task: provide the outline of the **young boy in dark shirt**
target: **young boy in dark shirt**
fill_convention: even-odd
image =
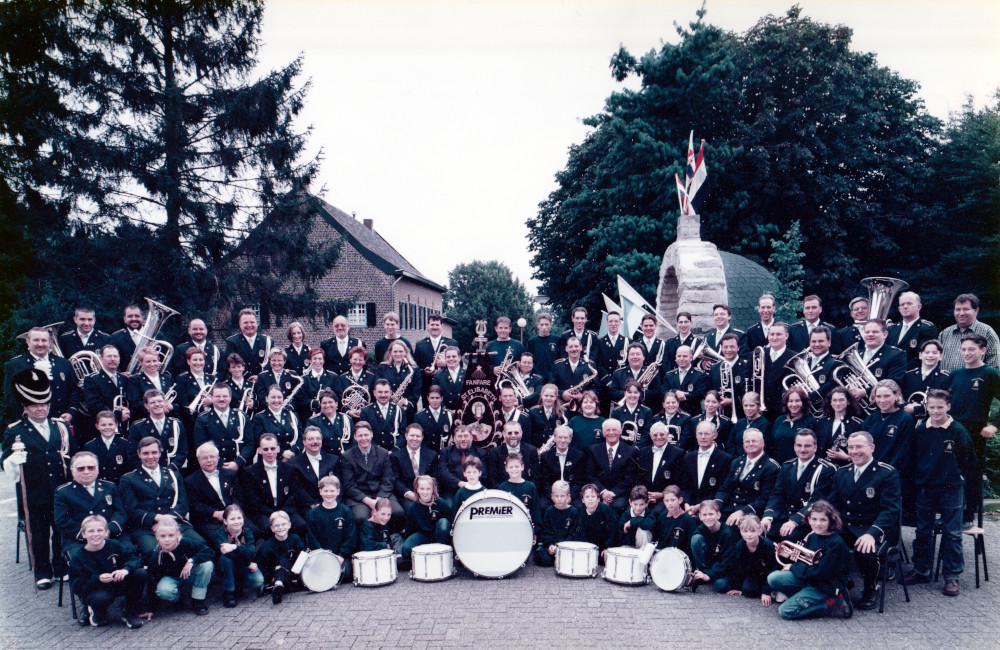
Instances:
[[[636,548],[641,548],[653,540],[652,529],[655,523],[656,519],[648,508],[649,501],[647,487],[639,485],[632,488],[629,495],[629,509],[624,512],[618,521],[620,546],[626,546]]]
[[[729,590],[728,567],[734,555],[739,536],[735,529],[721,521],[721,511],[717,502],[711,498],[701,502],[698,513],[701,523],[692,536],[691,546],[694,563],[693,584],[694,588],[699,583],[712,583],[714,590],[718,593],[723,593]]]
[[[191,592],[192,610],[199,616],[205,615],[209,612],[205,601],[208,586],[213,576],[215,551],[200,542],[181,536],[180,527],[171,516],[159,521],[156,525],[155,537],[157,543],[146,562],[149,568],[150,587],[155,585],[155,594],[161,600],[176,604],[181,596],[181,590],[190,586]]]
[[[454,501],[456,514],[460,509],[464,502],[473,495],[486,489],[480,482],[483,469],[482,461],[477,457],[471,456],[465,459],[463,466],[463,474],[467,484],[459,488],[456,493]]]
[[[554,565],[557,546],[558,542],[571,541],[581,541],[580,524],[580,511],[571,504],[570,484],[566,481],[561,480],[553,483],[550,494],[553,505],[547,508],[542,518],[540,536],[540,542],[535,552],[535,559],[537,566],[550,567]]]
[[[657,549],[670,548],[678,548],[691,558],[691,538],[698,525],[697,520],[683,509],[683,500],[680,488],[674,484],[663,489],[663,504],[666,509],[658,516],[653,529],[654,538],[657,542]]]
[[[313,549],[325,549],[334,553],[341,565],[341,582],[351,579],[352,563],[350,559],[357,547],[358,541],[357,528],[353,514],[349,508],[338,501],[341,486],[339,478],[335,476],[324,476],[318,483],[319,492],[322,502],[310,510],[306,517],[309,539],[309,547]]]
[[[528,510],[536,532],[541,518],[538,511],[539,505],[539,497],[537,489],[534,483],[523,478],[524,460],[520,453],[515,452],[509,454],[505,460],[505,467],[509,478],[499,485],[498,489],[509,492],[525,504]]]
[[[617,516],[612,508],[601,501],[599,490],[595,484],[587,484],[581,490],[581,498],[584,506],[580,520],[581,541],[585,541],[596,545],[600,551],[599,560],[600,565],[604,563],[605,553],[608,548],[614,547],[617,539]]]
[[[769,606],[772,601],[770,590],[767,586],[767,579],[770,573],[778,568],[773,541],[764,536],[765,532],[758,517],[754,515],[747,515],[740,521],[739,531],[742,538],[737,544],[734,559],[729,568],[730,588],[727,595],[742,595],[748,598],[760,598],[762,605]]]
[[[306,549],[301,539],[296,533],[290,533],[291,519],[285,511],[279,510],[270,514],[269,521],[273,537],[265,542],[258,551],[258,564],[264,575],[266,585],[271,588],[272,603],[276,605],[282,602],[284,594],[294,586],[295,577],[291,569],[299,555]]]
[[[84,607],[79,621],[81,625],[102,626],[109,624],[108,610],[117,597],[125,596],[124,614],[122,620],[127,628],[134,629],[142,626],[141,614],[143,589],[146,582],[146,573],[130,546],[126,547],[116,540],[108,539],[109,533],[106,519],[100,515],[92,515],[84,518],[81,527],[81,535],[86,541],[86,545],[71,558],[69,567],[70,579],[74,594],[80,598]]]
[[[217,530],[214,540],[215,546],[220,552],[217,562],[223,587],[223,603],[226,608],[236,607],[238,597],[242,595],[245,588],[249,587],[255,597],[263,585],[264,579],[256,562],[256,547],[252,531],[246,527],[244,513],[238,504],[231,504],[223,510],[223,526]]]
[[[388,525],[391,517],[391,502],[386,498],[382,497],[377,499],[371,510],[371,517],[360,525],[360,551],[365,552],[400,548],[402,543],[401,536],[397,533],[390,533]]]

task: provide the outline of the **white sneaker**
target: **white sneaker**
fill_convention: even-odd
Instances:
[[[774,601],[779,604],[784,602],[788,600],[788,596],[783,593],[784,592],[776,591],[774,593]]]

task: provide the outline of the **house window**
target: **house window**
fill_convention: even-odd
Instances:
[[[351,307],[347,314],[347,319],[351,327],[366,327],[368,323],[367,312],[367,303],[360,303]]]
[[[424,330],[426,327],[426,316],[427,312],[426,307],[422,306],[418,307],[419,319],[419,329]]]
[[[399,329],[404,330],[408,329],[408,315],[407,304],[400,300],[398,312],[400,318]]]

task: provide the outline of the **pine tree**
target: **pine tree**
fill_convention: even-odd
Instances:
[[[773,251],[768,260],[778,282],[775,292],[775,320],[790,324],[797,319],[802,307],[804,269],[802,258],[806,255],[801,250],[802,237],[799,220],[794,220],[781,240],[770,239]]]

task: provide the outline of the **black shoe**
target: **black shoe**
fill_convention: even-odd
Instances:
[[[88,605],[86,608],[87,621],[88,625],[95,627],[101,627],[109,625],[110,622],[105,615],[98,614],[94,608]]]
[[[198,616],[203,616],[208,614],[208,609],[204,599],[192,599],[192,603],[191,608]]]
[[[902,579],[903,583],[907,585],[930,583],[931,579],[929,575],[924,575],[912,569],[905,573]]]
[[[126,615],[122,617],[122,621],[128,629],[137,629],[142,627],[143,623],[142,619],[135,615]]]
[[[279,581],[275,583],[275,584],[271,593],[272,603],[276,605],[281,603],[285,590],[283,583]]]
[[[865,590],[862,595],[861,599],[856,608],[863,611],[874,609],[877,605],[877,598],[879,591],[878,587],[869,590]]]
[[[230,591],[224,591],[222,595],[222,599],[224,607],[231,608],[236,607],[237,603],[234,592]]]
[[[850,619],[853,614],[853,607],[850,598],[849,592],[845,591],[834,598],[834,603],[829,614],[832,616],[845,619]]]
[[[36,588],[40,591],[49,590],[52,586],[52,580],[49,578],[42,578],[36,581]]]

